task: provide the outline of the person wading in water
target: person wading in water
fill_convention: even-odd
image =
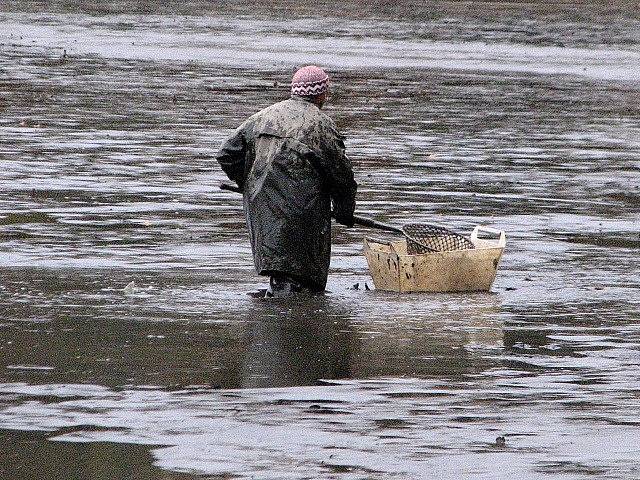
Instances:
[[[316,66],[305,66],[294,74],[291,85],[291,97],[264,109],[248,118],[222,146],[216,157],[224,172],[243,192],[245,213],[256,270],[259,275],[270,276],[270,286],[266,296],[279,297],[302,291],[320,292],[325,290],[330,260],[332,204],[334,218],[343,225],[352,226],[357,185],[355,181],[350,160],[345,154],[344,142],[334,123],[321,109],[327,98],[329,78],[323,69]]]

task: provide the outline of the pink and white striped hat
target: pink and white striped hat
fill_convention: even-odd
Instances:
[[[303,96],[317,96],[327,91],[328,87],[329,77],[323,69],[314,65],[310,65],[301,68],[297,70],[292,79],[291,88],[292,95]]]

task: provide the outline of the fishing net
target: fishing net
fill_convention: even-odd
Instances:
[[[441,226],[426,224],[407,224],[403,226],[402,230],[407,240],[407,251],[409,255],[437,252],[473,249],[474,245],[468,238]]]

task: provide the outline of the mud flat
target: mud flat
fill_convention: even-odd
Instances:
[[[36,467],[42,478],[161,479],[224,478],[550,478],[634,478],[640,475],[637,465],[640,276],[637,263],[640,226],[640,84],[638,80],[640,21],[632,5],[482,3],[476,10],[463,3],[394,2],[395,6],[347,2],[339,13],[326,2],[315,2],[314,10],[283,1],[259,8],[244,2],[182,2],[176,8],[160,2],[49,2],[45,12],[37,2],[9,2],[0,6],[0,446],[0,475],[18,480],[34,478],[30,451],[44,452]],[[492,293],[467,295],[401,295],[351,288],[371,281],[361,252],[364,230],[336,228],[328,295],[291,302],[265,302],[246,295],[264,283],[254,275],[238,197],[216,189],[223,176],[211,157],[224,137],[250,113],[287,95],[287,81],[298,63],[326,64],[334,80],[328,112],[345,134],[359,184],[359,211],[390,222],[437,221],[464,232],[481,223],[507,230],[507,249]]]

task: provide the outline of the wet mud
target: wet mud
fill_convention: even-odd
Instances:
[[[326,1],[307,6],[282,1],[259,7],[245,2],[62,2],[8,2],[0,6],[0,474],[18,480],[40,477],[113,479],[280,478],[639,478],[637,457],[640,323],[640,174],[640,20],[633,5],[482,3],[474,9],[462,2],[346,2],[339,13]],[[358,211],[391,223],[435,221],[465,233],[479,223],[507,231],[507,247],[491,293],[423,295],[386,293],[362,288],[372,284],[362,252],[362,238],[379,232],[335,225],[332,264],[326,296],[266,301],[246,294],[266,285],[254,272],[239,197],[217,189],[224,177],[212,157],[220,143],[247,115],[287,96],[287,81],[299,63],[325,64],[334,81],[327,110],[345,135],[359,185]]]

